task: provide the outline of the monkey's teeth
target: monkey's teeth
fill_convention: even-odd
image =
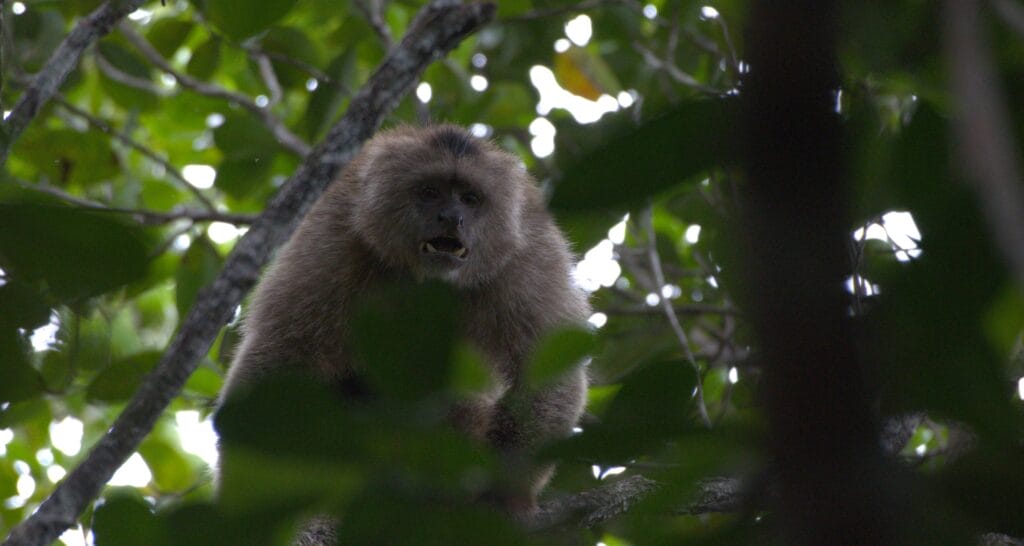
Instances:
[[[426,250],[431,253],[435,253],[438,252],[436,248],[431,244],[428,242],[425,243],[425,246]]]
[[[454,253],[457,257],[461,258],[464,257],[467,251],[466,247],[463,247],[459,249]]]

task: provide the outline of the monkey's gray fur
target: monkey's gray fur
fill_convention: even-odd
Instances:
[[[353,298],[379,281],[399,278],[440,279],[451,284],[462,301],[462,334],[485,358],[498,380],[498,387],[452,409],[452,422],[465,433],[513,457],[547,440],[570,434],[584,406],[586,383],[582,364],[554,385],[526,397],[527,412],[509,410],[510,399],[523,396],[524,368],[539,337],[559,326],[583,323],[591,313],[585,293],[571,282],[572,257],[566,240],[545,208],[541,193],[518,159],[456,126],[441,125],[423,128],[406,127],[384,132],[373,138],[311,210],[257,287],[244,320],[244,337],[228,375],[221,399],[275,369],[298,366],[326,382],[340,382],[359,372],[347,339]],[[536,495],[550,478],[550,468],[535,468],[499,502],[520,516],[534,510]]]

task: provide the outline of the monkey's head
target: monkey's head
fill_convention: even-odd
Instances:
[[[517,158],[455,126],[443,125],[424,128],[402,128],[382,133],[367,143],[361,156],[354,164],[355,184],[354,219],[356,231],[377,256],[390,266],[404,269],[419,278],[439,278],[464,286],[477,284],[498,273],[524,246],[522,219],[526,194],[533,188],[531,179]]]

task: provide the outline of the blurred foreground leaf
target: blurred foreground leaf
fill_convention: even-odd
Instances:
[[[0,202],[0,264],[7,273],[23,281],[45,280],[50,292],[62,301],[69,301],[95,296],[140,278],[145,274],[148,261],[148,244],[141,228],[110,215],[57,206],[26,203]]]

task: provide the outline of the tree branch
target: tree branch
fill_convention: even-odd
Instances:
[[[979,537],[977,544],[980,546],[1024,546],[1024,541],[1009,536],[996,533],[987,533]]]
[[[948,0],[945,4],[946,47],[951,69],[951,85],[958,111],[955,127],[965,165],[964,173],[973,182],[994,240],[1008,261],[1019,283],[1024,284],[1024,194],[1021,190],[1022,170],[1016,153],[1013,132],[1009,124],[1010,112],[998,87],[999,77],[982,31],[980,0]]]
[[[999,15],[1007,25],[1023,38],[1024,36],[1024,7],[1014,0],[993,0],[992,3],[993,8]]]
[[[311,152],[235,247],[217,279],[203,290],[155,369],[150,373],[115,422],[79,465],[60,483],[35,513],[12,530],[2,546],[22,546],[48,544],[75,523],[77,517],[145,437],[172,399],[177,395],[247,292],[255,283],[260,269],[268,260],[272,252],[289,237],[299,220],[328,185],[380,125],[385,117],[411,89],[427,65],[453,49],[466,36],[493,17],[496,7],[489,3],[464,5],[454,0],[437,0],[421,10],[407,34],[352,100],[346,114],[330,131],[326,139]]]
[[[270,60],[268,56],[264,54],[256,54],[255,59],[258,66],[261,77],[270,95],[268,107],[277,104],[283,99],[283,90]]]
[[[539,531],[571,526],[588,528],[625,513],[634,505],[660,486],[657,482],[640,475],[634,475],[581,493],[548,501],[542,504],[531,525],[532,530]],[[693,499],[673,511],[673,515],[699,515],[717,513],[739,513],[750,503],[748,485],[741,479],[719,477],[702,480],[698,485],[698,491]],[[1020,539],[997,533],[987,533],[978,537],[977,546],[1024,546]],[[753,507],[766,506],[777,493],[769,487],[763,492],[768,498],[753,499]],[[324,542],[324,546],[332,543]]]
[[[5,163],[11,146],[43,106],[53,97],[68,75],[77,66],[84,51],[99,38],[109,33],[112,27],[125,16],[134,11],[142,4],[144,0],[119,0],[106,2],[87,16],[79,21],[71,32],[61,43],[44,66],[36,75],[21,96],[13,109],[0,128],[0,165]]]
[[[658,482],[640,475],[635,475],[616,481],[611,481],[597,488],[543,502],[530,527],[538,531],[567,526],[590,527],[624,513],[659,486]],[[679,507],[671,512],[676,515],[698,515],[714,513],[739,513],[746,507],[761,508],[777,504],[779,492],[773,482],[776,478],[769,476],[765,479],[752,481],[730,477],[714,477],[701,480],[697,485],[697,492],[692,499],[680,501]],[[888,417],[881,428],[878,440],[883,452],[890,458],[896,458],[912,435],[914,430],[926,417],[921,412]],[[991,534],[982,536],[980,544],[984,546],[1014,546],[1022,544],[1009,537]],[[1002,538],[1012,542],[999,542]]]
[[[255,215],[224,213],[213,210],[195,210],[183,209],[164,212],[108,206],[101,203],[78,197],[52,186],[18,182],[23,188],[51,195],[83,209],[99,212],[131,215],[135,221],[145,225],[162,225],[178,220],[189,220],[194,223],[218,221],[238,225],[248,225],[254,221]]]
[[[856,343],[846,295],[839,280],[849,276],[849,187],[842,159],[846,158],[841,120],[834,112],[834,94],[841,81],[836,50],[840,2],[823,0],[788,2],[761,0],[751,3],[747,48],[751,71],[743,76],[743,166],[747,175],[742,201],[744,245],[740,267],[746,281],[741,303],[757,336],[762,373],[760,395],[768,426],[766,435],[779,492],[776,512],[783,542],[794,545],[849,544],[898,544],[903,523],[895,516],[898,497],[882,454],[866,368]]]
[[[260,107],[248,96],[208,83],[176,70],[146,39],[137,33],[129,25],[123,24],[119,28],[120,32],[132,43],[147,60],[169,75],[173,76],[181,86],[200,94],[229,101],[253,113],[271,132],[280,144],[288,150],[301,157],[305,157],[310,151],[309,145],[287,128],[284,123],[267,108]]]
[[[344,82],[337,81],[312,64],[306,62],[275,51],[267,51],[260,48],[258,44],[243,43],[237,45],[250,56],[253,57],[263,56],[275,61],[294,67],[306,73],[320,84],[328,84],[347,93],[350,91],[344,84]]]
[[[556,499],[543,503],[531,524],[532,528],[538,530],[548,529],[567,524],[589,527],[595,525],[627,511],[636,502],[658,487],[656,482],[640,475],[636,475],[606,484],[600,487],[569,496]]]

